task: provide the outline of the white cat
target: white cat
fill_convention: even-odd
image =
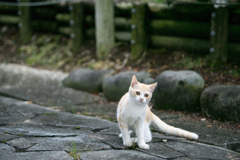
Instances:
[[[119,125],[121,132],[120,137],[122,137],[124,145],[130,147],[135,140],[130,138],[128,127],[133,126],[135,130],[137,137],[138,146],[143,149],[149,149],[149,145],[145,143],[152,141],[152,137],[151,132],[149,127],[152,122],[162,131],[168,134],[184,137],[191,139],[198,139],[198,135],[194,133],[189,132],[182,129],[176,128],[165,123],[152,113],[148,105],[149,102],[152,96],[152,94],[157,84],[156,83],[149,85],[143,84],[138,81],[135,75],[132,78],[131,84],[129,88],[129,92],[126,93],[121,99],[118,105],[117,114],[118,125]]]

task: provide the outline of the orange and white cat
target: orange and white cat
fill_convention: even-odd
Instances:
[[[129,92],[126,93],[121,99],[118,105],[117,113],[117,117],[119,128],[120,126],[121,134],[118,136],[123,138],[123,145],[130,147],[134,141],[138,141],[138,146],[143,149],[149,149],[149,145],[145,143],[152,141],[152,137],[151,132],[149,127],[151,123],[157,126],[161,131],[171,135],[174,135],[184,137],[191,139],[198,139],[198,135],[194,133],[189,132],[182,129],[176,128],[165,123],[152,113],[148,105],[152,96],[152,94],[157,84],[157,83],[152,84],[148,85],[138,82],[138,81],[135,75],[132,78],[131,84],[129,88]],[[128,131],[129,126],[133,126],[135,130],[137,136],[137,140],[135,139],[131,139],[129,129]]]

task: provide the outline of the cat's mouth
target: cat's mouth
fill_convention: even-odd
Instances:
[[[138,100],[137,102],[140,104],[145,104],[145,102],[143,101]]]

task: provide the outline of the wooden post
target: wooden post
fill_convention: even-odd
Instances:
[[[115,44],[114,29],[114,7],[113,0],[96,0],[95,3],[95,13],[96,35],[97,55],[98,59],[106,59],[110,53],[113,49]]]
[[[84,10],[83,3],[81,2],[79,3],[75,3],[69,6],[70,14],[70,18],[69,25],[70,23],[72,34],[71,32],[70,36],[72,39],[72,46],[71,48],[73,52],[74,52],[80,49],[80,47],[82,44],[84,37],[83,33],[84,19]]]
[[[33,33],[31,19],[31,8],[28,6],[20,6],[19,8],[18,15],[20,15],[20,22],[18,26],[19,26],[20,30],[20,39],[21,43],[25,43],[29,41]],[[31,0],[21,0],[21,2],[31,2]]]
[[[146,36],[146,21],[147,7],[146,3],[134,3],[133,7],[131,11],[131,19],[132,21],[131,30],[132,28],[131,33],[132,38],[131,41],[131,56],[132,60],[137,60],[135,59],[139,58],[146,48],[146,41],[147,43]]]
[[[211,34],[210,43],[210,58],[211,66],[213,67],[218,65],[224,62],[226,62],[227,58],[228,50],[227,44],[228,46],[228,27],[229,11],[228,7],[221,7],[217,8],[212,12],[211,17],[211,29],[210,36]]]

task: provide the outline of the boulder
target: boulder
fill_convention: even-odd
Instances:
[[[128,91],[131,81],[133,75],[137,75],[136,76],[139,82],[143,83],[148,84],[154,83],[154,79],[150,78],[150,77],[149,73],[143,71],[139,72],[131,71],[127,71],[114,75],[115,76],[105,78],[103,82],[103,92],[108,101],[119,101],[122,96]]]
[[[172,71],[168,70],[163,72],[157,76],[158,77],[154,80],[159,83],[158,84],[154,92],[153,97],[153,101],[155,106],[159,109],[164,109],[180,110],[195,111],[199,109],[200,109],[200,96],[204,86],[204,79],[197,73],[196,72],[187,70],[183,71]]]
[[[225,121],[235,121],[240,122],[240,85],[214,85],[216,86],[212,86],[205,88],[201,95],[201,108],[203,113],[210,118]]]
[[[63,80],[63,84],[64,86],[79,90],[88,92],[93,93],[103,92],[102,91],[102,82],[104,78],[109,76],[113,74],[115,72],[112,70],[93,70],[85,68],[80,68],[71,72],[67,78]]]

